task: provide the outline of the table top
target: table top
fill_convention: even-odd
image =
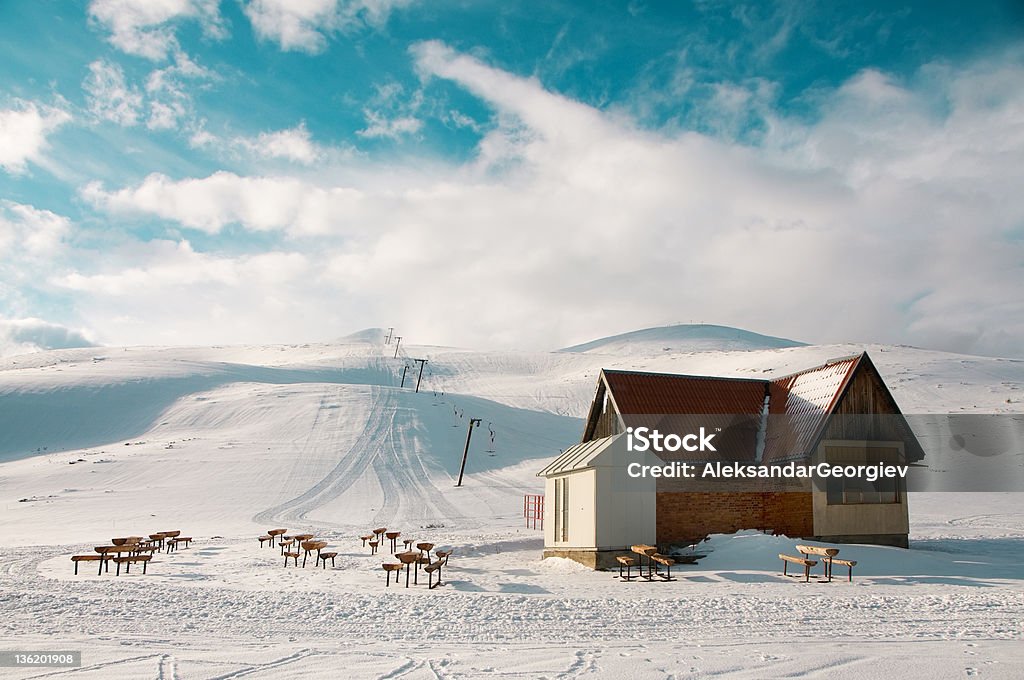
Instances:
[[[94,551],[101,553],[111,553],[130,552],[134,552],[138,550],[138,546],[134,545],[112,545],[108,546],[96,546]]]
[[[631,550],[635,553],[643,555],[649,556],[657,552],[657,547],[644,544],[639,544],[631,546]]]
[[[396,553],[395,557],[404,564],[411,564],[417,560],[420,556],[419,552],[413,551],[405,551],[407,552]]]

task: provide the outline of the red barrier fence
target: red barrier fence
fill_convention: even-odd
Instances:
[[[539,528],[543,529],[544,509],[544,495],[525,494],[524,497],[524,517],[526,521],[526,526],[535,529]]]

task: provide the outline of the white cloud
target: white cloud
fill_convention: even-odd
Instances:
[[[0,199],[0,311],[0,357],[43,349],[88,346],[92,342],[83,332],[30,317],[26,311],[34,307],[41,290],[46,288],[45,275],[57,269],[68,251],[67,241],[72,229],[71,223],[66,217],[33,206]]]
[[[153,174],[136,186],[110,190],[95,184],[82,189],[84,198],[113,213],[152,215],[212,233],[232,223],[251,230],[281,232],[307,247],[302,282],[279,286],[273,298],[355,326],[401,323],[410,339],[471,345],[561,346],[607,333],[683,318],[703,319],[805,340],[910,342],[975,352],[1019,354],[1024,324],[1021,226],[1024,222],[1024,87],[1024,69],[1012,58],[960,68],[929,66],[910,84],[867,70],[822,100],[814,123],[773,115],[759,147],[689,132],[657,132],[545,90],[536,79],[518,77],[436,43],[422,43],[412,52],[425,78],[447,78],[492,106],[499,124],[482,139],[475,160],[454,167],[425,161],[387,166],[347,162],[315,177],[246,177],[224,172],[178,180]],[[738,112],[746,95],[723,91],[722,107]],[[311,329],[297,311],[273,317],[293,319],[295,329]],[[178,296],[171,283],[150,299]],[[242,310],[229,313],[239,328],[258,324],[239,320]],[[113,291],[94,282],[96,299]],[[240,302],[234,294],[215,300]]]
[[[0,200],[0,251],[9,257],[14,256],[20,259],[53,255],[60,247],[62,241],[70,231],[70,222],[66,217],[41,209],[7,200]]]
[[[29,102],[18,102],[18,107],[0,111],[0,167],[10,173],[20,173],[25,171],[27,162],[39,163],[43,158],[43,153],[48,146],[47,137],[57,129],[72,119],[71,115],[62,109]]]
[[[0,317],[0,357],[4,357],[51,349],[63,349],[95,346],[90,334],[84,330],[76,329],[34,318],[7,319]]]
[[[236,257],[221,257],[195,251],[189,242],[156,241],[144,246],[138,246],[123,256],[135,264],[112,273],[84,274],[77,272],[54,278],[53,283],[64,288],[115,297],[144,295],[172,286],[212,286],[241,287],[251,285],[258,281],[262,285],[278,285],[299,276],[306,269],[306,257],[297,253],[274,252]]]
[[[124,71],[119,65],[103,60],[98,60],[89,64],[89,74],[83,83],[90,111],[97,118],[110,121],[120,125],[131,126],[138,123],[143,107],[143,98],[140,90],[126,82]]]
[[[96,118],[113,122],[120,125],[133,126],[144,120],[147,127],[154,130],[177,129],[186,121],[192,118],[193,102],[188,86],[189,81],[208,81],[214,79],[214,74],[195,63],[186,53],[176,50],[173,56],[173,63],[165,67],[152,70],[148,75],[142,88],[128,81],[121,66],[110,61],[96,60],[89,65],[89,74],[82,83],[90,110]]]
[[[237,223],[255,231],[286,230],[295,233],[328,233],[341,229],[361,200],[361,192],[350,188],[322,189],[293,178],[271,177],[243,177],[227,172],[219,172],[206,178],[175,181],[161,174],[151,174],[138,187],[109,192],[96,182],[83,187],[82,196],[96,206],[114,212],[129,214],[151,214],[204,232],[215,233],[230,224]]]
[[[329,36],[354,26],[379,26],[384,24],[393,9],[410,4],[410,0],[252,0],[245,4],[244,10],[252,25],[254,32],[260,39],[275,42],[285,51],[298,51],[315,54],[325,50]]]
[[[198,21],[205,36],[222,39],[227,33],[219,11],[219,0],[92,0],[89,7],[89,14],[92,20],[109,32],[108,41],[122,52],[156,61],[162,60],[177,49],[178,43],[174,32],[177,24],[183,21]]]
[[[130,244],[98,254],[94,272],[74,272],[52,277],[50,285],[75,294],[77,310],[86,318],[102,320],[104,335],[123,343],[193,344],[197,341],[215,343],[258,337],[270,341],[288,341],[296,332],[310,338],[334,313],[325,310],[326,300],[315,288],[315,281],[310,277],[308,256],[296,252],[280,251],[231,256],[198,252],[186,241],[157,240]]]
[[[312,164],[323,156],[323,151],[313,142],[309,131],[304,123],[300,123],[297,127],[273,132],[262,132],[254,139],[241,138],[236,140],[239,145],[260,156],[271,158],[280,158],[304,164]]]
[[[145,88],[149,102],[149,114],[146,126],[151,129],[177,129],[183,120],[191,117],[193,105],[191,95],[187,88],[187,80],[200,81],[209,80],[214,77],[211,72],[192,61],[185,53],[178,51],[175,55],[173,64],[164,68],[152,71],[147,78]]]
[[[366,128],[357,131],[357,135],[368,138],[386,138],[397,139],[402,136],[416,134],[422,127],[422,121],[412,116],[401,116],[390,119],[378,112],[367,110],[365,114],[368,124]]]

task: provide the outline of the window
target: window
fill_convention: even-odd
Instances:
[[[555,536],[554,540],[560,542],[568,541],[569,512],[568,509],[568,487],[567,478],[561,477],[555,479],[554,502],[554,513],[555,525],[554,530]]]
[[[865,479],[855,478],[829,478],[827,485],[827,501],[829,505],[877,504],[900,503],[898,479],[893,478],[879,479],[872,483]]]
[[[901,484],[898,478],[880,478],[872,482],[865,478],[830,477],[826,483],[827,504],[834,505],[891,504],[900,503]],[[903,459],[899,445],[882,442],[841,443],[837,442],[824,447],[827,462],[834,465],[848,465],[903,464]]]

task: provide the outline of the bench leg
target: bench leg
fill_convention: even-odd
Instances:
[[[147,569],[148,559],[147,561],[143,561],[143,572],[145,576]]]
[[[74,573],[77,577],[78,571],[78,563],[76,560],[74,563]]]
[[[783,574],[784,576],[788,576],[787,571],[788,566],[788,562],[785,560],[783,560],[784,568]]]
[[[809,583],[809,575],[810,567],[809,565],[805,565],[805,582]]]
[[[118,562],[116,564],[116,571],[115,575],[118,576],[119,576],[121,564],[122,563]]]
[[[662,577],[665,581],[671,581],[676,580],[672,577],[671,572],[671,565],[666,565],[666,575]]]

